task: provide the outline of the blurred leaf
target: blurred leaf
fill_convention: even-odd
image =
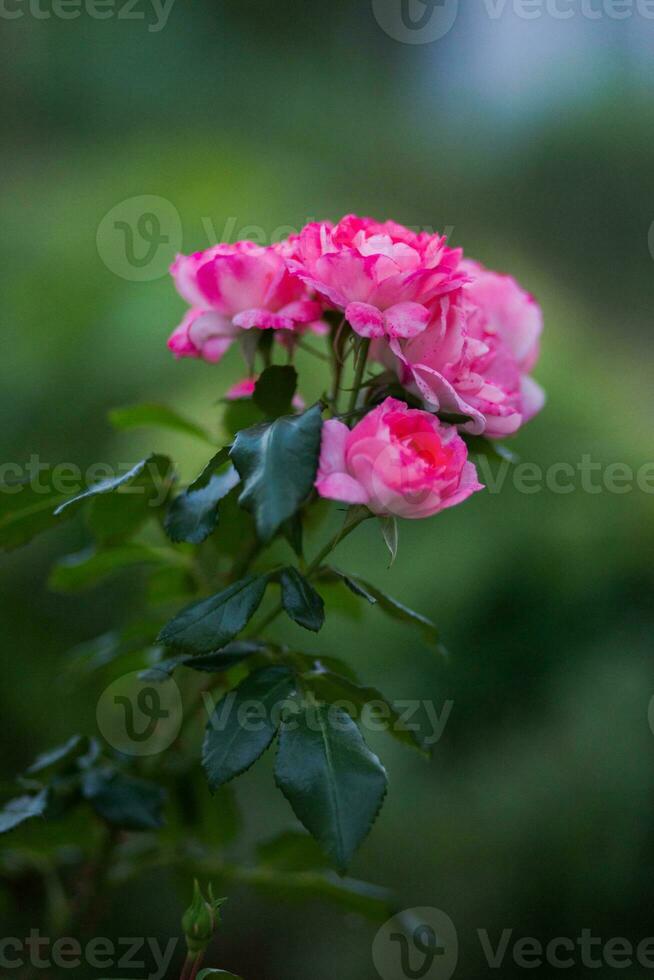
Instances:
[[[257,853],[259,864],[272,868],[277,871],[294,872],[322,869],[329,866],[329,862],[314,838],[308,834],[290,830],[281,833],[274,838],[259,845],[257,849]]]
[[[227,401],[224,411],[222,422],[227,435],[234,438],[240,430],[249,428],[262,422],[265,415],[251,398],[240,398]]]
[[[161,566],[150,570],[147,585],[147,603],[153,606],[191,599],[195,593],[195,584],[189,569],[172,566]]]
[[[471,454],[485,455],[493,459],[507,462],[511,464],[517,464],[520,460],[519,456],[501,442],[481,436],[473,436],[464,434],[465,441]]]
[[[397,518],[394,516],[378,517],[378,521],[383,539],[390,553],[391,559],[389,567],[393,565],[397,556],[399,538]]]
[[[245,626],[257,609],[263,597],[268,580],[267,576],[247,576],[217,594],[192,604],[183,610],[163,628],[159,635],[159,642],[188,652],[203,653],[213,652],[229,643]]]
[[[312,490],[317,469],[322,421],[320,404],[299,415],[282,417],[270,423],[262,424],[238,433],[231,451],[231,456],[245,486],[239,498],[240,505],[253,514],[259,536],[264,543],[270,541],[281,525],[293,515]]]
[[[231,466],[222,473],[212,473],[203,485],[198,485],[198,481],[174,499],[169,508],[164,523],[166,532],[172,541],[199,544],[207,538],[214,530],[218,521],[219,503],[240,481],[237,471]],[[199,479],[203,480],[204,472]]]
[[[172,463],[168,457],[157,454],[153,454],[138,463],[129,471],[121,476],[101,481],[61,504],[54,512],[57,516],[65,512],[76,511],[84,501],[106,494],[120,494],[125,501],[141,500],[149,507],[154,501],[163,502],[163,498],[172,483],[173,477]]]
[[[309,630],[316,632],[321,629],[324,623],[324,603],[321,597],[302,574],[295,567],[287,566],[279,572],[282,596],[282,603],[285,611],[297,624]]]
[[[115,409],[109,412],[108,417],[113,427],[119,430],[127,430],[140,427],[156,427],[174,431],[200,439],[206,442],[213,443],[207,431],[195,423],[186,419],[167,406],[155,404],[141,404]]]
[[[64,769],[70,764],[89,751],[90,744],[87,736],[74,735],[65,743],[39,755],[26,771],[28,775],[38,775],[42,778],[46,773],[50,775],[59,770]]]
[[[111,769],[92,770],[85,774],[82,783],[83,797],[88,800],[98,815],[112,825],[129,830],[153,830],[162,827],[164,823],[162,811],[165,797],[164,790],[155,784],[138,778],[128,776]]]
[[[305,671],[318,671],[326,669],[334,673],[342,675],[351,681],[357,684],[358,680],[356,673],[348,663],[338,658],[321,654],[305,654],[294,650],[291,655],[292,660],[295,666]]]
[[[48,581],[49,588],[61,592],[71,592],[94,586],[113,573],[139,564],[165,564],[167,560],[166,551],[134,543],[127,543],[116,547],[99,551],[87,550],[59,559],[52,569]]]
[[[279,722],[275,714],[276,706],[290,697],[295,685],[293,672],[285,666],[269,666],[256,671],[248,676],[235,690],[228,693],[216,706],[207,724],[202,755],[202,763],[212,790],[245,771],[256,761],[267,748],[275,735]],[[256,717],[252,718],[248,709],[256,708]]]
[[[387,786],[386,772],[380,761],[367,747],[355,723],[346,712],[338,708],[304,704],[298,713],[289,714],[282,723],[275,767],[276,783],[290,803],[298,819],[318,841],[339,870],[344,871],[356,850],[372,826],[383,803]]]
[[[402,718],[402,712],[376,688],[353,683],[350,679],[328,670],[323,669],[302,675],[302,679],[313,692],[317,698],[330,704],[338,703],[343,707],[342,701],[349,702],[359,713],[368,705],[381,705],[386,716],[384,730],[404,744],[424,751],[424,744],[419,732],[407,727]],[[379,718],[374,722],[379,725]]]
[[[285,871],[273,875],[267,866],[260,872],[255,868],[247,877],[248,882],[265,894],[276,900],[280,898],[304,903],[309,900],[321,900],[328,901],[341,909],[361,915],[378,922],[386,920],[393,912],[392,896],[389,891],[369,883],[346,877],[341,877],[329,871],[312,871],[292,873]]]
[[[10,551],[27,543],[38,534],[49,529],[62,522],[55,511],[68,495],[55,488],[50,481],[54,478],[51,473],[38,475],[38,484],[33,485],[26,483],[0,483],[0,551]],[[63,519],[73,515],[67,513]]]
[[[289,365],[272,365],[264,370],[256,382],[253,397],[254,402],[266,416],[273,418],[290,414],[292,409],[292,400],[297,388],[298,377],[295,368]]]
[[[223,978],[223,980],[241,980],[241,978],[234,974],[220,969],[210,968],[205,968],[200,971],[197,976],[197,980],[206,980],[206,978],[214,976]]]
[[[31,818],[43,815],[48,805],[49,791],[46,789],[33,796],[22,796],[9,801],[0,812],[0,834],[13,829]]]

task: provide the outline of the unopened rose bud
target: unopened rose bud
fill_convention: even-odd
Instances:
[[[225,898],[215,899],[213,895],[212,886],[209,885],[207,898],[203,897],[198,881],[195,879],[192,903],[182,917],[182,925],[189,953],[195,955],[204,951],[209,944],[217,927],[221,922],[219,909],[227,899]]]

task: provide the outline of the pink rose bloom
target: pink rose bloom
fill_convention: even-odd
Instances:
[[[396,337],[406,338],[415,336],[425,329],[430,319],[429,305],[434,299],[460,287],[468,278],[458,269],[461,251],[447,248],[445,238],[436,234],[416,233],[393,222],[378,223],[371,219],[348,215],[335,226],[327,222],[309,224],[289,242],[287,262],[289,269],[336,308],[343,310],[348,321],[357,333],[367,338]]]
[[[220,244],[188,256],[179,255],[172,264],[171,270],[178,292],[193,306],[169,339],[168,346],[176,356],[200,357],[215,363],[220,359],[242,329],[258,328],[294,332],[306,329],[321,317],[322,306],[311,298],[304,284],[289,273],[278,246],[259,246],[247,240],[233,244]]]
[[[231,386],[224,396],[226,400],[230,401],[244,399],[252,397],[254,393],[257,377],[248,377],[238,382]],[[296,393],[292,399],[292,406],[298,411],[303,411],[306,406],[306,404],[302,396]]]
[[[481,489],[474,465],[468,461],[466,445],[454,427],[446,426],[430,413],[408,408],[406,404],[393,398],[389,398],[368,414],[351,430],[341,421],[333,419],[324,423],[316,488],[321,496],[353,504],[363,504],[379,516],[395,515],[413,519],[427,517],[463,501],[474,492]]]
[[[536,302],[510,277],[487,271],[473,261],[465,260],[460,264],[471,280],[456,296],[445,298],[434,305],[432,321],[421,335],[404,343],[392,342],[391,347],[399,362],[398,373],[403,384],[421,395],[430,406],[436,409],[470,416],[472,421],[463,426],[467,431],[496,438],[510,435],[539,411],[545,401],[543,391],[527,373],[537,359],[539,339],[542,328],[542,313]],[[383,349],[376,355],[386,363],[390,361]]]

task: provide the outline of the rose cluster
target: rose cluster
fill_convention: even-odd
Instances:
[[[312,223],[280,243],[265,247],[247,241],[220,245],[175,260],[171,270],[179,293],[192,306],[168,342],[174,355],[218,362],[230,345],[250,331],[269,331],[290,353],[303,333],[330,334],[337,358],[343,349],[343,329],[352,336],[357,357],[377,366],[379,373],[363,385],[354,411],[324,423],[316,489],[322,496],[368,507],[374,514],[421,518],[462,501],[480,487],[462,433],[497,438],[513,434],[542,408],[545,394],[529,374],[538,357],[543,315],[537,303],[512,277],[491,271],[454,249],[438,234],[415,232],[399,224],[348,215],[337,223]],[[394,393],[375,403],[374,395],[391,377]],[[253,380],[239,387],[239,395],[252,393]]]

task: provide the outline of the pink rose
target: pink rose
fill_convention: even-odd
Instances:
[[[461,252],[447,247],[445,238],[436,234],[416,233],[393,222],[379,223],[371,219],[348,215],[334,226],[327,222],[310,224],[289,241],[287,263],[290,270],[334,306],[343,311],[352,328],[360,335],[368,338],[391,337],[414,337],[425,329],[430,319],[429,305],[434,299],[460,287],[468,279],[458,268]]]
[[[453,427],[444,425],[433,415],[421,410],[409,409],[406,404],[393,398],[389,398],[368,414],[351,430],[339,420],[330,420],[324,423],[316,488],[321,496],[354,504],[364,504],[377,515],[395,515],[411,519],[427,517],[463,501],[474,492],[481,489],[474,465],[468,461],[466,445]]]
[[[258,328],[294,332],[313,327],[322,314],[322,306],[311,298],[305,285],[289,273],[278,246],[261,246],[243,240],[233,245],[220,244],[188,256],[179,255],[171,267],[178,293],[193,306],[169,340],[168,347],[178,356],[200,357],[213,362],[219,360],[242,329]]]
[[[467,431],[495,438],[510,435],[539,411],[545,401],[543,391],[527,373],[537,359],[539,338],[542,327],[542,314],[538,305],[511,277],[489,272],[469,259],[460,264],[471,280],[458,294],[444,298],[433,305],[433,317],[427,329],[420,335],[403,343],[392,341],[390,345],[402,384],[422,396],[428,405],[436,409],[470,416],[471,421],[463,426]],[[388,365],[388,352],[378,348],[376,355]]]

